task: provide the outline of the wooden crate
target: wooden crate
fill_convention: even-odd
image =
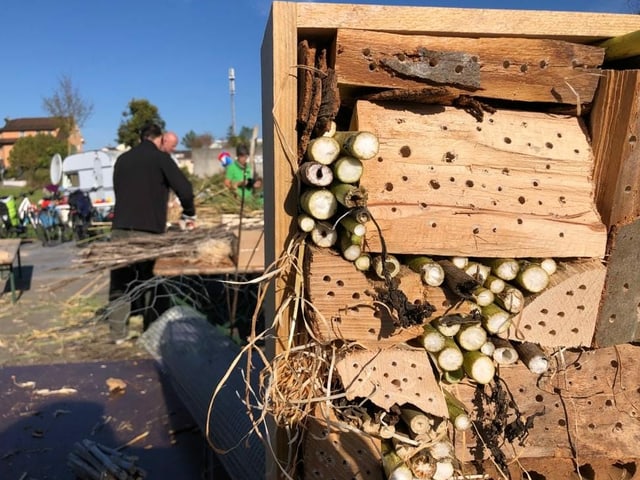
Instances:
[[[640,339],[637,313],[640,303],[640,259],[634,244],[640,234],[640,166],[636,144],[640,133],[638,71],[595,71],[571,68],[545,75],[546,61],[535,47],[528,55],[508,54],[520,42],[580,58],[585,66],[598,55],[589,44],[640,29],[640,17],[632,15],[375,6],[340,4],[274,2],[262,45],[265,182],[265,254],[267,265],[278,259],[296,235],[298,145],[297,108],[299,67],[298,46],[302,39],[328,46],[328,63],[336,68],[344,114],[342,125],[375,131],[381,137],[381,150],[362,180],[367,186],[370,207],[379,222],[390,252],[480,256],[540,256],[565,257],[567,268],[549,293],[532,298],[522,318],[520,332],[547,346],[613,346]],[[579,447],[590,464],[638,461],[637,453],[626,448],[625,441],[635,436],[636,410],[612,411],[602,424],[587,420],[638,388],[638,376],[632,374],[638,347],[629,346],[589,351],[590,369],[574,378],[565,374],[553,395],[521,368],[504,372],[511,391],[518,392],[529,416],[543,408],[552,413],[536,426],[536,441],[516,454],[524,465],[557,464],[559,472],[576,457],[574,434],[580,435]],[[360,97],[379,70],[378,56],[400,36],[428,38],[442,49],[454,44],[464,50],[475,44],[492,66],[480,79],[492,87],[486,98],[516,91],[511,101],[518,101],[492,115],[493,122],[478,123],[448,105],[438,107],[411,102],[392,112]],[[311,319],[314,336],[321,342],[359,340],[372,349],[391,349],[416,334],[405,330],[395,337],[387,319],[367,297],[367,290],[376,286],[329,252],[310,251],[304,273],[316,315]],[[333,432],[325,444],[315,437],[304,454],[307,478],[341,478],[340,455],[352,451],[363,452],[350,437]],[[282,275],[266,306],[274,313],[295,290],[293,275]],[[402,278],[411,299],[439,298],[438,308],[449,306],[442,292],[427,292],[408,271]],[[529,102],[557,103],[564,110],[555,115],[541,115],[525,107]],[[282,322],[271,353],[282,352],[291,336],[287,322]],[[354,478],[370,478],[371,457],[364,460],[366,475],[355,467],[348,470]],[[585,319],[579,329],[562,330],[568,315]],[[321,467],[312,460],[316,451],[335,452]],[[559,412],[571,402],[569,437]],[[275,435],[275,446],[283,459],[288,448],[282,435]],[[624,392],[612,387],[624,361]],[[393,77],[385,88],[407,88],[407,83]],[[381,249],[376,233],[367,234],[373,251]],[[611,438],[616,447],[610,452],[597,448]],[[575,115],[585,104],[592,106],[590,115]],[[573,352],[561,361],[576,366]],[[548,437],[546,432],[558,430],[565,433]],[[285,312],[293,318],[293,301]],[[595,393],[584,394],[588,383]],[[574,257],[591,259],[575,263]],[[333,450],[339,439],[345,444]]]

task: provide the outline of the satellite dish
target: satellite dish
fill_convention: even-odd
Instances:
[[[51,159],[50,172],[50,179],[53,185],[58,185],[62,178],[62,159],[60,155],[56,153]]]

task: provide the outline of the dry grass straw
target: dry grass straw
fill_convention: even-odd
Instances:
[[[209,229],[197,229],[186,232],[170,232],[160,235],[145,235],[107,242],[99,242],[91,244],[78,253],[78,257],[73,262],[75,266],[89,269],[89,271],[118,268],[138,262],[164,257],[197,258],[203,245],[208,249],[211,254],[220,255],[220,258],[211,257],[206,260],[214,264],[225,256],[226,248],[230,249],[234,238],[233,234],[224,228],[220,226]]]

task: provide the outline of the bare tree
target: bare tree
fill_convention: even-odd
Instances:
[[[75,127],[80,128],[84,125],[93,112],[94,107],[92,103],[82,97],[69,76],[65,75],[60,77],[57,88],[50,97],[43,97],[43,107],[50,115],[59,119],[61,123],[62,138],[68,139]]]

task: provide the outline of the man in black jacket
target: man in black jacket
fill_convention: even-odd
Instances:
[[[167,207],[170,191],[175,192],[183,208],[183,218],[191,221],[195,220],[194,196],[191,184],[170,156],[161,150],[162,130],[158,125],[150,124],[142,129],[140,144],[119,156],[115,164],[113,178],[115,198],[115,207],[111,238],[115,241],[122,241],[128,238],[162,234],[166,231]],[[154,260],[140,262],[124,267],[112,270],[109,294],[109,324],[112,339],[118,343],[127,338],[129,314],[141,314],[144,318],[144,329],[162,312],[153,303],[160,299],[148,297],[153,295],[144,283],[153,277]]]

